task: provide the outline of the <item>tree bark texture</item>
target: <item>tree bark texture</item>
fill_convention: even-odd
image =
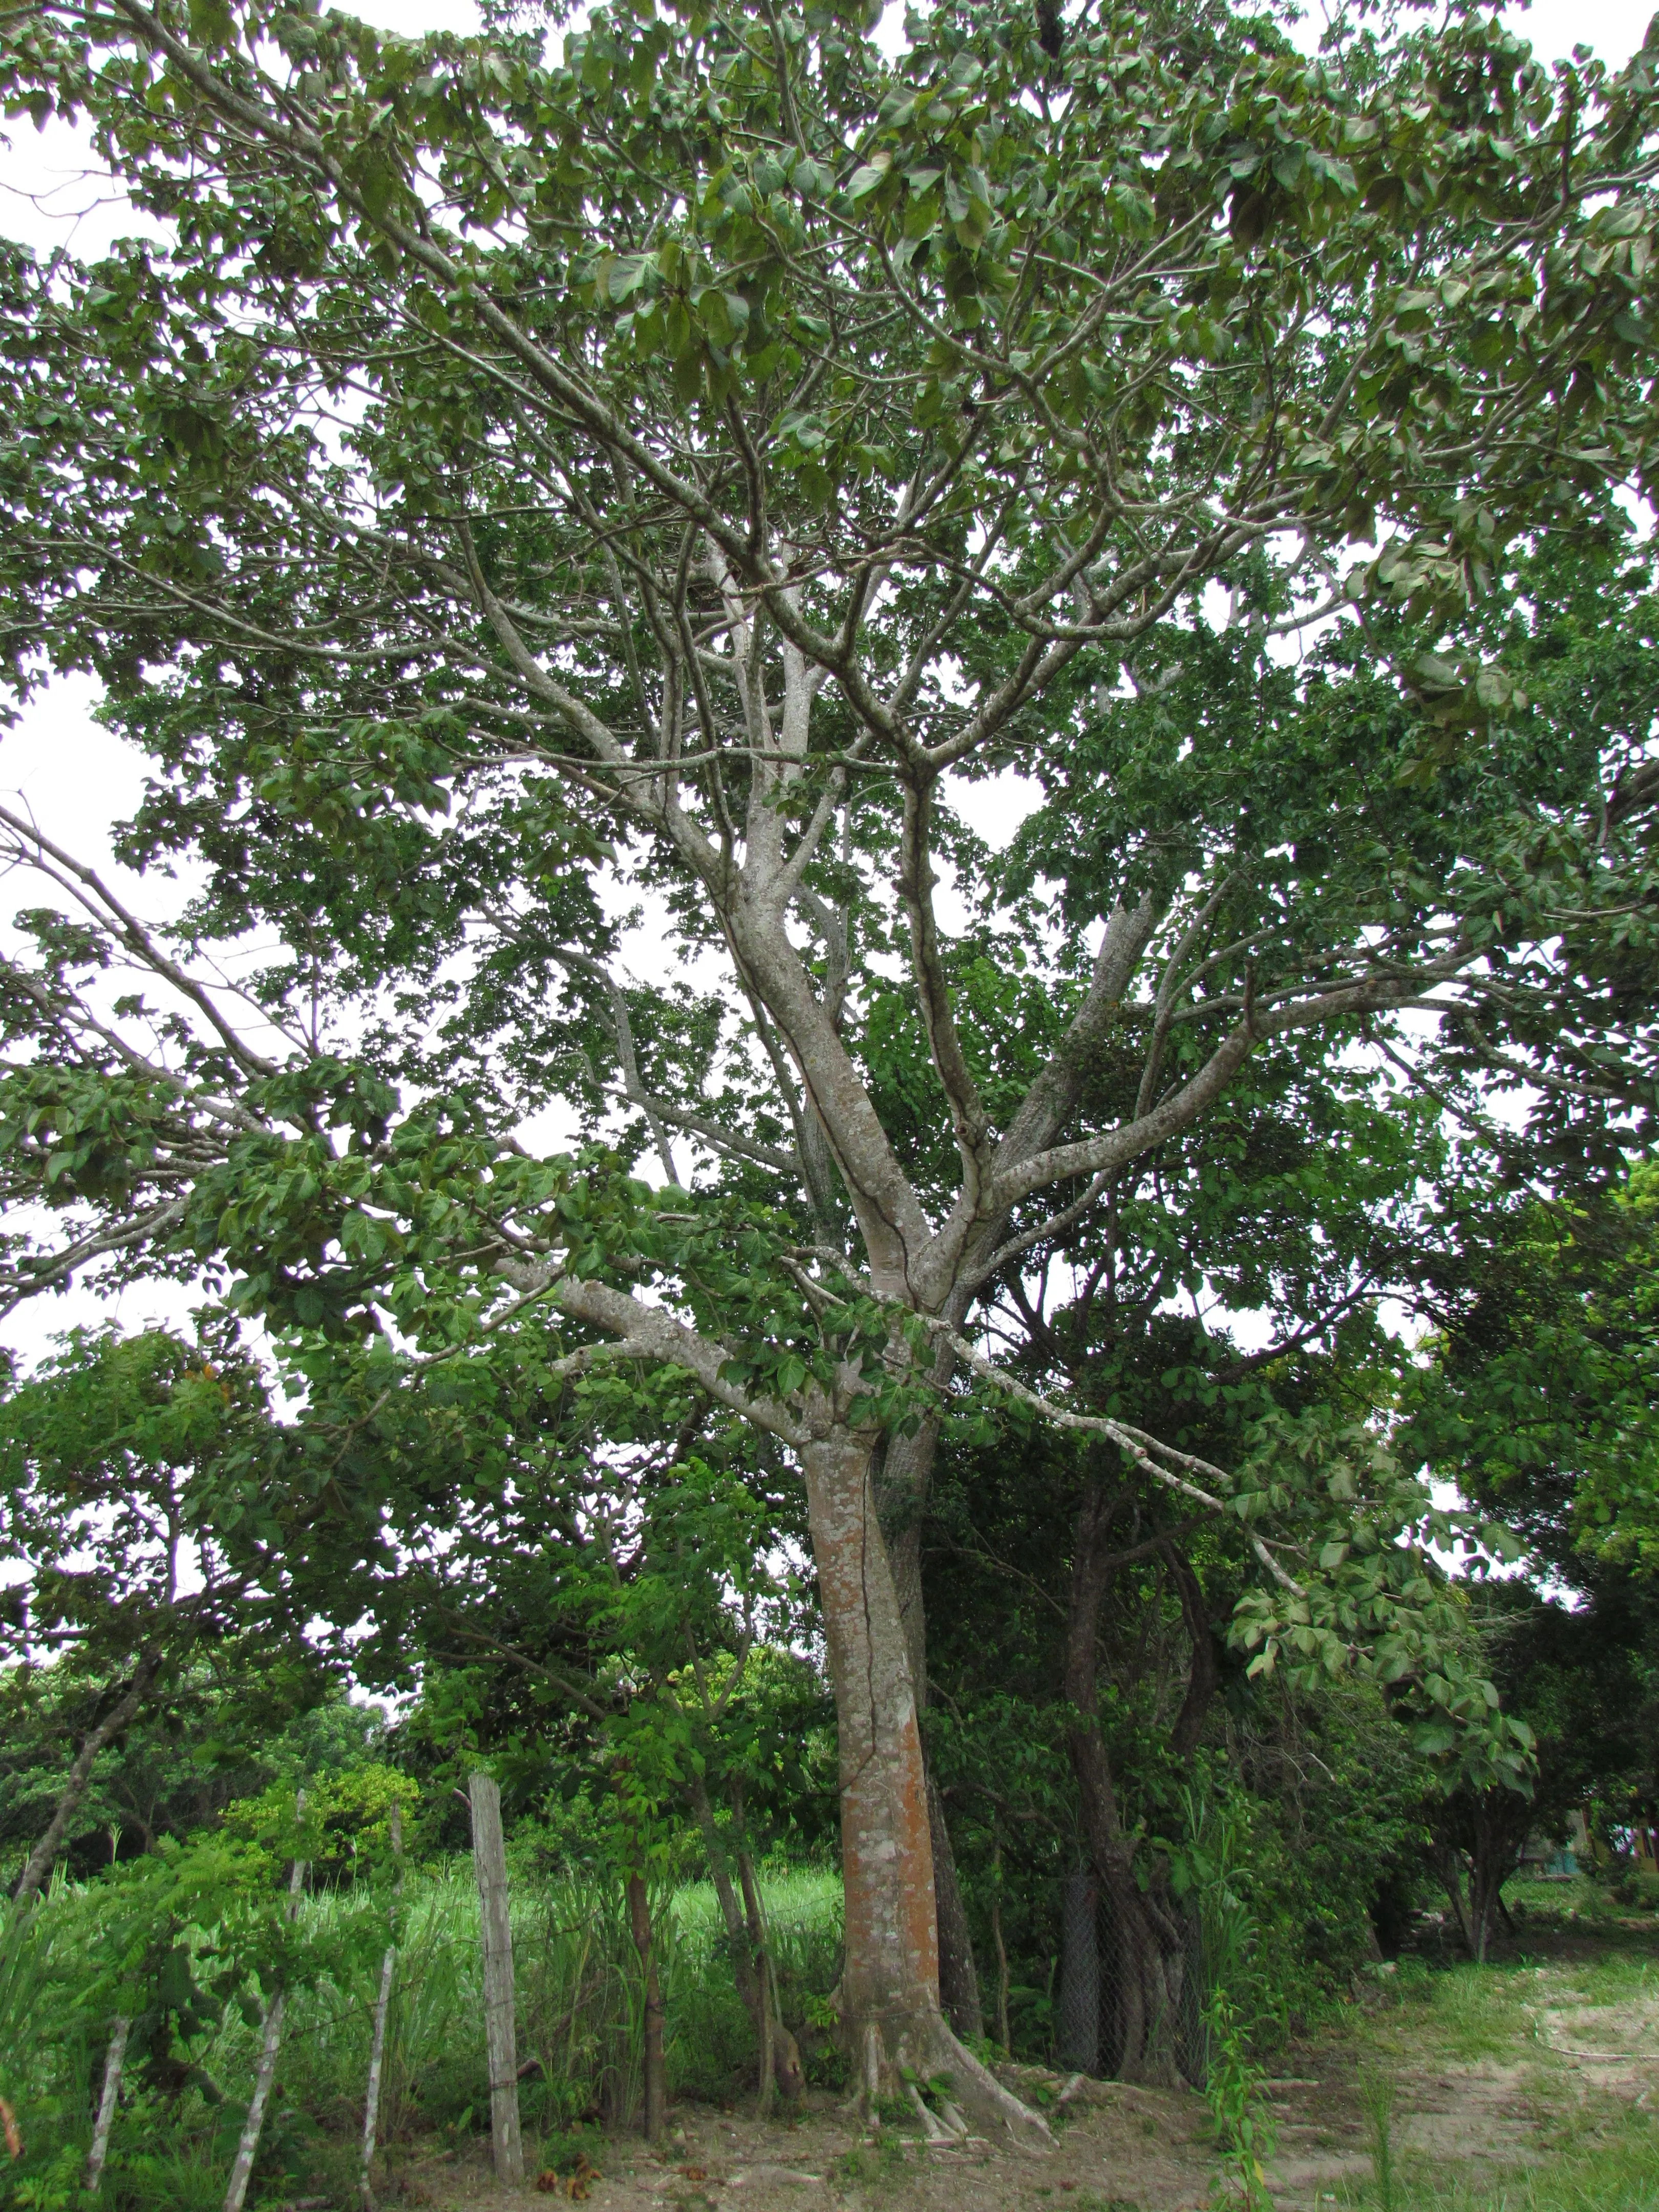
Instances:
[[[893,1437],[880,1456],[877,1499],[909,1659],[913,1690],[919,1714],[927,1710],[928,1675],[921,1541],[938,1437],[938,1422],[926,1420],[911,1437]],[[940,1997],[943,2010],[957,2035],[977,2040],[985,2032],[977,1969],[942,1797],[932,1772],[924,1742],[930,1838],[934,1880]],[[951,1358],[948,1345],[935,1363],[934,1381],[941,1386],[950,1379]]]
[[[955,2038],[940,2011],[936,1904],[925,1771],[903,1622],[872,1491],[869,1443],[843,1429],[806,1445],[803,1454],[812,1544],[837,1712],[846,1945],[841,2012],[860,2096],[866,2101],[904,2090],[907,2070],[925,2080],[947,2073],[959,2102],[986,2121],[1042,2140],[1046,2125],[1006,2091]]]
[[[860,2032],[872,2022],[884,2039],[902,2037],[912,2022],[939,2011],[937,1911],[923,1761],[905,1628],[871,1488],[869,1446],[845,1435],[809,1446],[805,1455],[810,1521],[839,1721],[839,1764],[847,1943],[842,2000],[848,2023]]]
[[[627,1877],[627,1896],[632,1938],[640,1960],[643,2007],[642,2063],[643,2070],[643,2125],[647,2141],[659,2141],[665,2127],[666,2108],[664,2005],[655,1953],[653,1930],[646,1881],[635,1871]]]
[[[101,2092],[83,2179],[83,2187],[88,2195],[100,2193],[113,2119],[117,2107],[131,2024],[129,2018],[118,2016],[112,2021],[110,2041],[106,2050]]]
[[[515,1999],[507,1880],[499,1787],[490,1777],[475,1771],[469,1783],[475,1874],[479,1893],[487,2054],[491,2097],[492,2144],[496,2179],[517,2186],[524,2179],[517,2075]]]
[[[49,1874],[72,1816],[85,1794],[98,1754],[127,1727],[143,1706],[160,1670],[162,1655],[158,1651],[143,1654],[127,1691],[88,1734],[77,1753],[48,1826],[32,1850],[12,1895],[19,1901],[35,1893]]]

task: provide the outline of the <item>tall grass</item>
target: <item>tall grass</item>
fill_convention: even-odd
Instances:
[[[624,2127],[635,2118],[641,2094],[641,2001],[637,1964],[621,1893],[574,1873],[518,1887],[513,1905],[523,2118],[531,2142],[582,2118]],[[94,2061],[106,2024],[94,2017],[101,1885],[64,1888],[24,1913],[0,1910],[0,2087],[24,2127],[25,2159],[0,2166],[0,2206],[70,2207],[90,2123]],[[259,2174],[275,2195],[349,2189],[368,2066],[379,1960],[390,1927],[385,1892],[343,1890],[307,1899],[301,1920],[330,1970],[290,1993],[283,2049]],[[398,1966],[386,2046],[380,2136],[393,2167],[420,2139],[455,2139],[489,2129],[477,1897],[468,1863],[410,1877],[398,1913]],[[115,2131],[101,2203],[112,2212],[204,2212],[219,2201],[257,2051],[257,2028],[233,2002],[189,2055],[224,2103],[194,2086],[166,2103],[134,2069]],[[655,1901],[671,2094],[723,2100],[753,2082],[757,2056],[711,1887],[695,1883]],[[779,1871],[763,1883],[785,2017],[797,2026],[839,1973],[842,1929],[840,1881],[828,1873]]]

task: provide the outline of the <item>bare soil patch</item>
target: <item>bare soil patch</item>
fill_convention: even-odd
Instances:
[[[1382,1982],[1317,2039],[1285,2051],[1266,2093],[1278,2134],[1267,2179],[1278,2212],[1322,2212],[1372,2179],[1361,2072],[1382,2069],[1394,2081],[1393,2144],[1396,2160],[1423,2176],[1481,2183],[1544,2156],[1552,2118],[1588,2099],[1646,2106],[1659,2096],[1659,1966],[1613,1995],[1588,1969],[1610,1946],[1570,1935],[1481,1985],[1454,1972],[1407,1994]],[[1195,2212],[1212,2204],[1219,2167],[1206,2101],[1196,2093],[1085,2081],[1021,2067],[1005,2070],[1011,2085],[1048,2105],[1062,2096],[1053,2147],[1032,2151],[1004,2140],[927,2148],[910,2129],[884,2130],[873,2140],[835,2097],[813,2092],[793,2114],[759,2122],[743,2107],[678,2106],[669,2138],[655,2154],[636,2138],[615,2139],[595,2154],[599,2174],[576,2182],[574,2198],[598,2212]],[[415,2203],[441,2212],[521,2212],[573,2200],[570,2181],[549,2174],[538,2189],[497,2190],[483,2145],[408,2165],[386,2207]],[[1474,2011],[1451,2001],[1474,1990]]]

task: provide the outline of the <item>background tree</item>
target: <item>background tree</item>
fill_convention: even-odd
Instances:
[[[385,1724],[379,1708],[350,1702],[331,1668],[301,1649],[277,1653],[256,1631],[250,1643],[210,1640],[176,1671],[158,1680],[146,1706],[103,1751],[60,1840],[70,1871],[84,1875],[214,1822],[228,1804],[256,1795],[277,1777],[325,1773],[362,1758]],[[17,1663],[0,1682],[0,1849],[15,1860],[24,1858],[56,1811],[76,1750],[94,1727],[108,1694],[106,1680],[67,1656],[50,1664]]]
[[[78,1742],[62,1771],[50,1816],[33,1837],[14,1894],[32,1894],[79,1826],[100,1755],[139,1725],[153,1756],[204,1676],[257,1664],[268,1682],[262,1705],[280,1726],[327,1691],[331,1670],[305,1634],[325,1560],[337,1563],[327,1503],[284,1480],[288,1441],[270,1418],[262,1373],[230,1336],[191,1345],[156,1328],[135,1336],[76,1332],[27,1379],[10,1377],[0,1400],[0,1553],[11,1568],[0,1649],[9,1700],[34,1733],[82,1717]],[[138,1743],[127,1741],[124,1766],[135,1781]]]

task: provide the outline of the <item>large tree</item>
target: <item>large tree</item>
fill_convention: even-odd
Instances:
[[[1502,26],[1468,14],[1298,56],[1270,19],[1103,6],[1071,25],[994,3],[913,17],[893,58],[833,8],[605,9],[555,50],[494,11],[484,36],[414,42],[265,0],[46,0],[4,18],[2,82],[15,108],[81,116],[154,234],[93,268],[5,258],[5,633],[17,684],[85,666],[156,772],[125,856],[193,855],[205,882],[180,933],[161,933],[16,811],[4,833],[67,911],[7,973],[6,1191],[60,1210],[61,1238],[21,1225],[7,1268],[16,1297],[93,1269],[225,1270],[245,1310],[336,1342],[379,1332],[378,1376],[495,1340],[559,1374],[612,1358],[671,1365],[785,1444],[802,1471],[841,1731],[848,2031],[870,2090],[905,2063],[1024,2124],[941,2021],[930,1815],[916,1707],[926,1660],[914,1536],[945,1390],[981,1287],[1237,1087],[1263,1046],[1439,1007],[1585,1125],[1645,1109],[1646,958],[1614,935],[1644,883],[1647,730],[1534,715],[1501,650],[1522,550],[1549,532],[1590,562],[1620,538],[1613,487],[1648,482],[1656,58],[1545,70]],[[1054,796],[1023,887],[952,819],[950,782],[1024,764]],[[618,884],[720,981],[643,991],[619,972]],[[514,1133],[553,1103],[629,1130],[625,1158],[545,1158]],[[1347,652],[1284,668],[1285,637],[1329,619]],[[1127,1106],[1103,1109],[1091,1071],[1124,1053],[1139,1063]],[[1300,1637],[1340,1647],[1339,1617],[1297,1585]],[[1167,1444],[1111,1429],[1138,1465],[1192,1480]],[[100,979],[112,963],[144,970],[156,1023]],[[276,937],[225,988],[208,956]],[[647,1144],[671,1188],[654,1196],[620,1171]],[[952,871],[967,924],[952,940],[935,895]],[[1239,677],[1215,713],[1194,690],[1205,667]]]

